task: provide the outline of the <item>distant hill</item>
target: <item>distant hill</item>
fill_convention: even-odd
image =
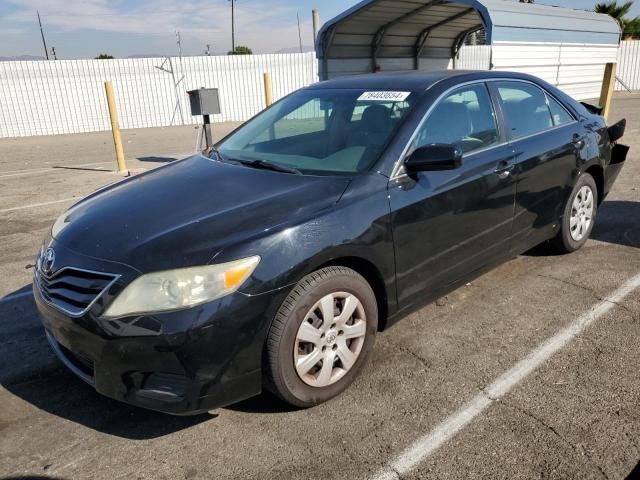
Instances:
[[[0,61],[33,61],[46,60],[46,58],[42,56],[26,55],[20,55],[16,56],[0,56]],[[127,56],[126,58],[162,58],[166,57],[166,55],[151,53],[149,54],[135,54]]]
[[[154,53],[150,54],[135,54],[127,56],[126,58],[163,58],[167,56],[168,55],[156,54],[152,54]]]
[[[46,58],[42,56],[24,55],[20,55],[18,56],[14,56],[8,57],[0,56],[0,61],[30,61],[45,60]]]
[[[20,55],[16,56],[0,56],[0,61],[35,61],[46,60],[46,58],[42,56],[28,55]],[[163,58],[168,55],[153,53],[147,54],[135,54],[129,55],[123,58]],[[278,54],[299,53],[299,47],[282,48],[276,52]],[[313,46],[303,46],[303,52],[310,52],[314,51]],[[212,53],[212,56],[217,55],[225,55],[220,53]],[[194,56],[192,55],[185,55],[185,57]],[[174,57],[177,55],[170,55]]]
[[[294,53],[300,53],[300,47],[287,47],[289,48],[284,48],[277,51],[275,53],[279,54]],[[302,48],[302,52],[313,52],[315,47],[311,46],[307,46],[303,45]]]

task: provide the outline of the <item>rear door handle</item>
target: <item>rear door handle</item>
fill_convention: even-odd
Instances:
[[[514,163],[510,161],[502,160],[497,165],[494,171],[500,179],[506,179],[511,173],[514,167]]]

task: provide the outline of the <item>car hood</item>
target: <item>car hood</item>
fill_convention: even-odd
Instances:
[[[209,263],[223,248],[267,233],[277,227],[296,223],[323,209],[329,208],[336,203],[350,181],[345,177],[296,175],[219,162],[197,155],[114,184],[91,194],[63,214],[64,228],[54,234],[56,243],[83,255],[124,263],[144,272]]]

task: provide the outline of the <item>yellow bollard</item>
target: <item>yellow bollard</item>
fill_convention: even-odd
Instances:
[[[273,102],[272,99],[272,92],[271,81],[269,72],[264,72],[264,79],[265,99],[266,107],[267,107],[271,106]]]
[[[105,88],[110,118],[113,137],[117,162],[118,172],[126,172],[127,170],[125,162],[119,125],[113,89],[111,81],[105,81]]]
[[[605,69],[599,104],[603,108],[602,115],[606,120],[609,114],[614,88],[616,76],[616,63],[607,63]]]

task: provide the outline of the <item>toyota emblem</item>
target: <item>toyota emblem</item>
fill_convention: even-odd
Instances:
[[[42,272],[46,274],[50,274],[53,269],[55,260],[55,252],[53,248],[49,247],[45,252],[42,258],[41,264],[41,268]]]

